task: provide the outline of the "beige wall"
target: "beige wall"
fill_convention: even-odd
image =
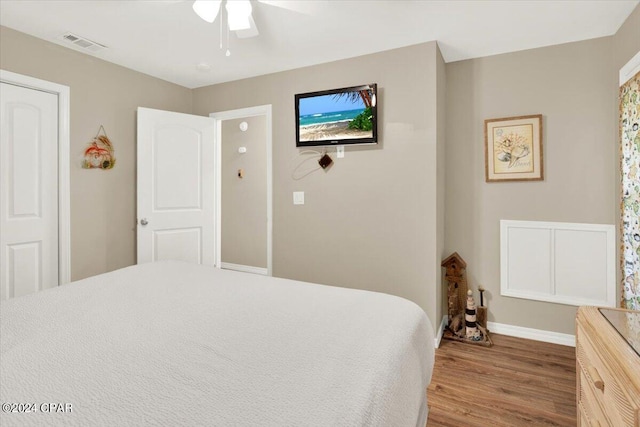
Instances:
[[[500,296],[499,219],[614,224],[616,215],[616,196],[613,191],[615,172],[613,165],[617,152],[614,138],[615,124],[610,113],[616,108],[613,76],[611,72],[612,54],[612,37],[591,40],[447,64],[447,98],[446,121],[447,125],[446,178],[447,186],[445,240],[447,252],[457,251],[466,261],[470,284],[475,290],[480,283],[486,288],[490,321],[569,334],[574,332],[575,307]],[[486,183],[484,176],[484,143],[483,124],[485,119],[543,113],[544,165],[545,181]]]
[[[445,232],[446,183],[446,113],[446,65],[440,52],[438,49],[437,62],[437,95],[436,99],[437,105],[436,113],[437,119],[437,127],[436,131],[437,147],[436,177],[437,181],[436,212],[436,242],[437,246],[436,253],[435,265],[438,272],[437,279],[437,283],[441,285],[436,287],[436,292],[435,299],[438,303],[436,319],[441,319],[445,313],[446,299],[443,284],[441,262],[449,255],[445,251]]]
[[[637,6],[631,14],[613,37],[613,66],[616,73],[636,54],[640,51],[640,6]]]
[[[0,68],[6,70],[69,86],[71,99],[70,139],[71,183],[71,279],[75,280],[135,264],[135,216],[136,108],[140,106],[182,112],[191,113],[192,94],[190,90],[27,35],[4,27],[0,27]],[[117,162],[115,168],[109,171],[80,169],[82,154],[87,144],[96,134],[100,125],[104,125],[110,140],[114,143]]]
[[[224,84],[189,90],[5,28],[0,28],[0,68],[71,86],[72,274],[73,280],[135,263],[135,108],[141,106],[204,115],[213,112],[266,104],[273,104],[274,208],[274,275],[278,276],[397,294],[419,303],[437,327],[444,306],[439,260],[456,250],[468,261],[470,284],[486,286],[491,321],[573,334],[574,307],[499,297],[499,219],[611,223],[617,220],[619,177],[617,153],[617,72],[640,48],[640,10],[638,6],[615,36],[611,37],[465,61],[445,65],[435,42]],[[380,95],[379,145],[347,148],[345,159],[336,159],[333,167],[296,182],[290,175],[300,159],[295,144],[293,94],[377,81]],[[544,114],[545,180],[539,183],[484,183],[483,119],[533,113]],[[115,144],[118,164],[112,171],[81,170],[81,152],[102,123]],[[292,206],[292,191],[306,191],[306,205]]]
[[[222,125],[222,155],[221,236],[221,262],[257,267],[267,268],[267,185],[266,119],[264,115],[237,119],[223,120]],[[239,125],[243,121],[248,123],[248,129],[244,132],[240,130]],[[244,169],[244,178],[238,178],[238,169]],[[245,147],[247,152],[242,154],[237,151],[241,147]]]
[[[439,266],[433,261],[438,259],[436,239],[436,80],[437,45],[432,42],[415,46],[198,89],[194,89],[194,114],[206,115],[213,112],[267,104],[273,105],[273,178],[274,182],[273,271],[275,276],[390,293],[415,301],[426,311],[434,324],[440,307],[435,293],[439,285]],[[292,171],[301,159],[295,145],[294,94],[350,86],[374,82],[379,86],[379,144],[375,146],[347,147],[344,159],[334,159],[335,163],[328,171],[320,170],[299,181],[292,179]],[[292,191],[305,191],[305,205],[293,206]]]

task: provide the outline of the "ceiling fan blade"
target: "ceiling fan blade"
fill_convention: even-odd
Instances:
[[[238,38],[249,38],[254,37],[259,35],[259,32],[256,25],[252,15],[248,17],[250,25],[249,29],[236,30],[235,33]]]
[[[257,2],[263,4],[280,8],[288,10],[307,15],[312,15],[316,12],[319,2],[315,1],[310,1],[276,0],[257,0]]]

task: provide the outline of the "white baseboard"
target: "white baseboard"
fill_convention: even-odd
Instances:
[[[487,322],[487,326],[490,332],[498,334],[516,337],[551,343],[575,347],[575,335],[554,332],[504,324],[491,322]]]
[[[250,266],[235,264],[231,263],[221,262],[221,268],[224,269],[232,270],[250,273],[264,275],[268,275],[268,269],[259,267]]]
[[[487,322],[487,326],[490,332],[503,335],[517,337],[567,346],[575,347],[575,336],[570,334],[566,334],[523,327],[511,325],[492,322]],[[435,339],[435,348],[439,348],[440,343],[442,338],[444,329],[448,322],[448,316],[444,314]]]
[[[446,326],[447,326],[448,322],[448,315],[444,315],[437,331],[436,337],[434,338],[435,344],[435,348],[439,348],[440,343],[443,335],[443,331]]]

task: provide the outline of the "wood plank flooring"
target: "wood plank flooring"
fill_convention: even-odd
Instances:
[[[428,390],[429,417],[426,427],[457,427],[576,426],[576,400],[575,396],[576,380],[575,348],[493,334],[494,347],[488,348],[443,339],[437,350],[433,378]]]

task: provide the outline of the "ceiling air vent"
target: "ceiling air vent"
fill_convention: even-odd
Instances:
[[[63,40],[85,50],[88,50],[93,52],[97,52],[107,48],[107,47],[101,44],[79,36],[71,33],[67,33],[62,36]]]

